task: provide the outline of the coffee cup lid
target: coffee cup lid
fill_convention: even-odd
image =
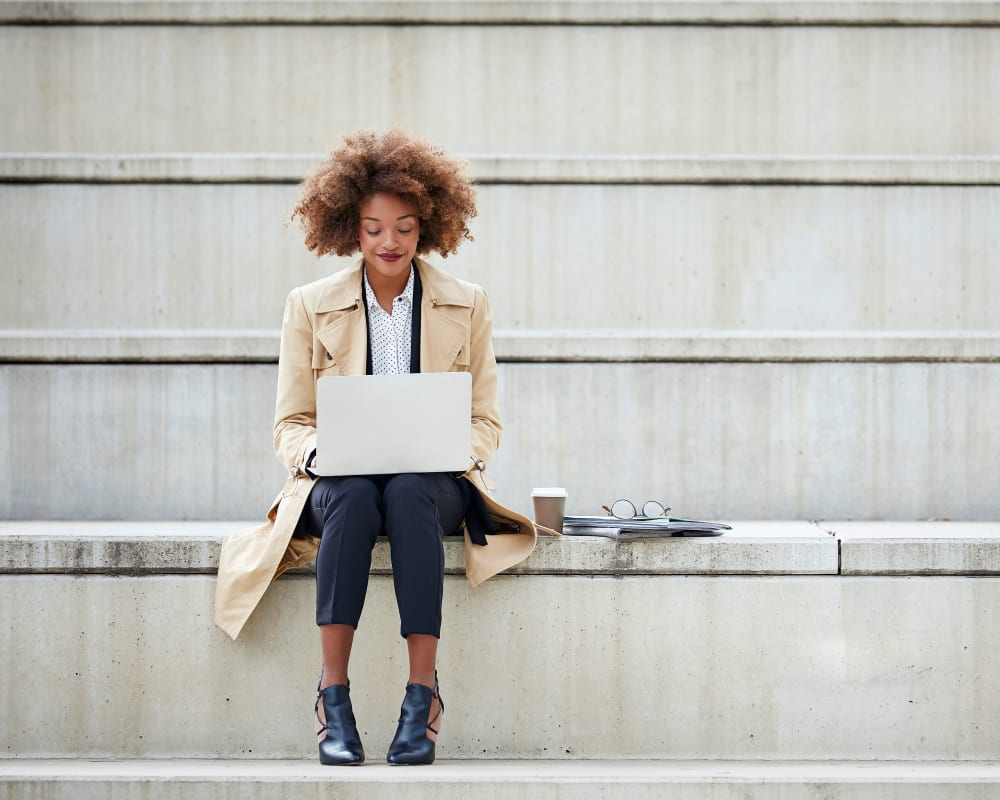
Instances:
[[[532,490],[532,497],[567,497],[567,492],[565,488],[561,487],[544,487],[540,488],[536,488]]]

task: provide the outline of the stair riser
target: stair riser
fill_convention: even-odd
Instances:
[[[473,224],[476,240],[463,245],[459,256],[438,263],[488,289],[498,331],[594,330],[836,330],[929,331],[991,329],[1000,300],[1000,250],[994,245],[995,220],[1000,219],[1000,187],[479,186],[480,216]],[[290,288],[336,271],[339,260],[318,261],[305,250],[299,230],[281,226],[299,190],[293,185],[0,185],[0,237],[7,249],[6,274],[27,290],[0,295],[0,320],[10,329],[279,329],[282,302]],[[510,231],[521,232],[512,249]],[[47,220],[64,221],[54,229]]]
[[[1000,496],[996,493],[995,456],[1000,447],[1000,363],[867,364],[863,363],[501,364],[500,395],[505,431],[501,448],[490,467],[501,500],[528,514],[532,486],[566,485],[569,513],[601,513],[600,505],[621,496],[662,500],[684,515],[744,519],[1000,519]],[[272,365],[7,366],[0,368],[1,437],[11,445],[0,451],[0,517],[13,519],[259,519],[284,479],[270,446],[276,368]],[[53,453],[73,454],[59,462],[59,491],[52,492]]]
[[[7,77],[3,92],[15,114],[6,120],[0,151],[194,151],[324,151],[338,132],[364,127],[383,129],[398,123],[452,149],[469,152],[770,153],[982,153],[1000,150],[995,117],[995,76],[1000,73],[1000,46],[993,28],[539,26],[49,26],[0,28],[0,74]]]
[[[473,591],[461,577],[447,578],[439,670],[447,709],[439,755],[458,758],[905,759],[991,759],[1000,736],[1000,700],[994,679],[1000,668],[1000,578],[699,577],[661,576],[616,578],[498,577]],[[0,577],[0,624],[8,643],[0,654],[6,699],[0,707],[0,754],[23,757],[280,758],[313,756],[312,699],[319,662],[312,579],[298,576],[279,580],[235,644],[211,624],[213,579],[206,576],[129,578],[49,576]],[[372,578],[352,663],[352,695],[369,758],[381,761],[395,726],[407,663],[389,576]]]

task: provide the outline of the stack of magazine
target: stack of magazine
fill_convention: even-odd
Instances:
[[[597,536],[620,539],[653,538],[675,536],[718,536],[732,529],[728,524],[667,517],[638,517],[630,519],[623,519],[610,516],[565,516],[563,523],[563,534],[568,535]]]

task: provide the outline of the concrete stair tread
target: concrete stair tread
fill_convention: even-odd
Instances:
[[[0,782],[15,779],[142,781],[234,780],[305,782],[318,780],[347,783],[447,783],[456,782],[483,783],[496,781],[534,783],[594,781],[679,783],[736,783],[847,782],[938,783],[1000,782],[1000,761],[818,761],[587,759],[575,760],[438,760],[431,769],[400,770],[383,763],[380,757],[357,769],[334,770],[311,760],[178,759],[0,759]]]
[[[220,539],[228,532],[236,528],[259,524],[259,520],[173,520],[151,521],[111,520],[5,520],[0,522],[0,537],[21,536],[48,536],[80,539],[89,537],[124,538],[137,538]],[[819,527],[845,524],[833,522],[816,523],[805,520],[749,520],[730,522],[734,527],[722,537],[715,537],[718,542],[748,539],[785,541],[803,539],[819,539],[833,535]],[[935,529],[938,536],[946,536],[950,526],[955,525],[966,531],[978,531],[981,536],[1000,535],[1000,523],[933,523],[918,522],[914,523],[891,523],[900,534],[913,535],[927,535]],[[584,537],[567,535],[566,537],[542,537],[541,542],[571,541],[577,543],[600,537]],[[870,529],[875,534],[883,523],[873,522]]]
[[[870,522],[852,522],[820,523],[841,541],[842,574],[1000,574],[1000,522],[939,522],[933,521],[904,523],[892,521]]]
[[[834,538],[809,521],[751,521],[734,523],[734,530],[720,537],[675,537],[624,542],[595,536],[540,537],[534,554],[509,572],[522,575],[557,574],[835,574],[838,550]],[[229,531],[260,524],[256,522],[182,521],[145,522],[121,521],[0,521],[0,573],[63,573],[136,574],[213,573],[217,567],[220,541]],[[456,536],[445,542],[446,572],[459,575],[464,569],[464,544]],[[372,570],[375,575],[391,573],[388,544],[384,538],[375,547]]]
[[[1000,331],[921,331],[901,332],[867,331],[666,330],[658,331],[604,330],[496,330],[493,343],[499,362],[760,362],[846,362],[871,361],[1000,362]],[[277,363],[280,330],[201,329],[121,330],[13,329],[0,332],[0,363],[67,363],[220,362]]]
[[[401,797],[414,798],[522,797],[583,800],[658,800],[668,792],[672,800],[710,800],[737,796],[743,800],[811,800],[834,797],[840,800],[987,800],[995,797],[1000,778],[998,762],[878,762],[616,761],[441,761],[424,769],[396,769],[377,762],[355,769],[326,768],[313,761],[82,761],[64,762],[15,760],[0,767],[0,797],[86,800],[109,797],[173,800],[211,800],[223,795],[273,800],[309,800],[335,796],[343,800],[389,800]]]
[[[866,541],[877,542],[932,541],[985,541],[1000,540],[1000,522],[980,521],[842,521],[838,522],[817,522],[819,526],[827,529],[828,533],[843,541],[853,543]]]
[[[979,575],[1000,574],[1000,521],[828,521],[732,521],[733,530],[720,537],[677,537],[625,541],[589,536],[541,537],[532,557],[510,571],[514,574],[533,575],[556,574],[598,575],[649,574],[930,574]],[[213,573],[217,566],[220,541],[228,532],[260,523],[250,521],[0,521],[0,573],[57,574],[142,574]],[[464,562],[462,541],[456,538],[446,540],[446,571],[460,575]],[[373,574],[390,573],[388,543],[383,539],[377,544],[373,561]]]
[[[558,155],[539,153],[468,153],[469,171],[479,184],[529,183],[670,185],[675,184],[765,184],[779,183],[817,185],[997,185],[1000,181],[1000,157],[990,154],[962,155],[833,154],[820,155],[772,153],[705,155],[679,154],[614,154]],[[207,152],[119,153],[0,152],[0,179],[8,181],[122,183],[297,183],[322,159],[322,153],[219,153]]]
[[[976,25],[995,23],[1000,16],[997,3],[979,0],[926,0],[918,3],[891,1],[857,3],[846,0],[805,1],[799,0],[724,2],[704,0],[697,2],[649,2],[645,0],[598,2],[591,0],[521,0],[485,3],[480,0],[365,2],[346,0],[315,0],[308,2],[231,0],[152,2],[145,0],[120,0],[116,2],[84,0],[54,4],[6,0],[0,3],[0,23],[120,23],[124,22],[209,24],[226,23],[263,24],[300,23],[325,24],[454,24],[477,25],[518,24],[639,24],[654,25],[677,24],[720,25],[741,24],[826,25],[925,25],[929,24]]]

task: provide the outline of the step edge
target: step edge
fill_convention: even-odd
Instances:
[[[1000,156],[991,154],[962,156],[939,154],[816,155],[736,154],[703,155],[527,154],[458,154],[467,161],[474,181],[485,184],[591,184],[882,185],[1000,185]],[[0,182],[33,183],[278,183],[297,184],[324,158],[325,154],[276,153],[55,153],[0,152]]]
[[[993,2],[868,2],[783,0],[728,2],[625,2],[607,3],[583,1],[515,2],[508,0],[491,3],[457,0],[436,3],[383,0],[379,2],[352,2],[332,0],[269,2],[236,1],[182,2],[147,2],[127,1],[38,3],[8,0],[0,4],[0,24],[187,24],[191,25],[256,24],[265,25],[292,24],[384,25],[388,24],[449,25],[694,25],[810,26],[815,25],[872,26],[947,26],[992,25],[1000,23],[1000,4]]]
[[[1000,331],[838,331],[820,332],[731,330],[638,332],[615,330],[559,330],[513,331],[500,329],[493,334],[494,346],[498,362],[574,363],[579,362],[882,362],[889,363],[909,361],[929,362],[1000,363]],[[277,363],[280,330],[138,330],[0,329],[0,363]]]

